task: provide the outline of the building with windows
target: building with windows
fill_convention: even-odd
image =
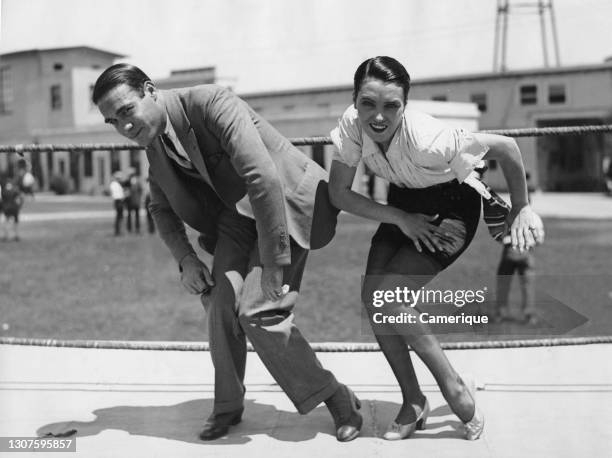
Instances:
[[[424,109],[437,116],[448,117],[443,107],[450,102],[475,104],[479,110],[478,127],[482,130],[585,125],[612,124],[612,61],[599,64],[569,67],[539,69],[419,79],[412,82],[409,103],[438,102]],[[612,134],[593,133],[577,136],[526,137],[517,139],[533,186],[548,191],[599,191],[604,189],[604,164],[612,160]],[[289,136],[311,136],[327,135],[346,106],[351,103],[352,86],[347,85],[324,88],[247,94],[242,95],[252,106]],[[506,189],[505,180],[497,164],[491,161],[486,179],[496,189]],[[320,148],[315,148],[314,155],[323,154]]]
[[[282,133],[289,138],[329,136],[330,131],[337,125],[338,120],[352,102],[352,86],[343,86],[251,93],[240,95],[250,106],[278,129]],[[472,131],[478,130],[480,114],[475,104],[468,102],[443,102],[423,100],[411,100],[410,103],[417,108],[451,124]],[[314,145],[300,148],[321,165],[329,169],[332,160],[334,147],[330,145]],[[359,190],[365,192],[367,176],[361,164],[356,174],[354,187]],[[374,198],[386,200],[386,183],[376,177],[374,181]]]
[[[76,145],[98,143],[110,143],[127,144],[126,139],[104,124],[96,106],[91,101],[94,84],[100,73],[124,55],[85,46],[63,48],[24,50],[0,55],[0,144],[10,145],[21,144],[63,144]],[[142,174],[146,173],[146,156],[144,151],[134,150],[112,151],[85,149],[73,153],[58,151],[25,154],[40,189],[47,190],[55,178],[60,177],[67,180],[72,192],[99,193],[107,189],[113,171],[133,169]],[[178,87],[215,81],[215,67],[208,67],[174,72],[160,83],[160,87]],[[0,154],[0,173],[12,175],[15,167],[16,154]]]
[[[600,125],[612,123],[612,61],[600,64],[557,68],[549,68],[426,79],[416,80],[412,90],[412,97],[416,99],[446,100],[477,103],[480,113],[480,129],[503,129],[560,126]],[[604,189],[604,173],[603,166],[612,156],[612,134],[593,134],[575,136],[558,136],[528,137],[516,139],[524,156],[526,168],[530,173],[534,186],[547,191],[599,191]],[[491,164],[487,180],[499,189],[506,185],[501,172],[495,164]]]
[[[126,140],[104,123],[97,109],[91,102],[93,86],[102,70],[124,56],[89,47],[72,47],[55,49],[22,51],[0,55],[0,144],[63,144],[78,145],[98,143],[111,143],[126,144]],[[327,136],[350,101],[350,88],[344,86],[321,89],[269,92],[240,95],[285,135],[290,137]],[[106,190],[113,171],[134,169],[142,176],[146,176],[148,166],[145,153],[141,150],[110,151],[83,149],[76,152],[58,151],[26,154],[41,189],[47,190],[55,176],[67,179],[73,192],[100,193]],[[479,114],[474,104],[423,102],[422,109],[468,129],[477,129]],[[216,82],[228,86],[227,81],[218,81],[214,66],[172,71],[167,78],[154,80],[157,86],[164,89]],[[332,155],[331,146],[301,147],[301,149],[320,163],[329,167]],[[0,172],[11,174],[16,158],[15,154],[0,154]],[[384,183],[378,183],[379,195],[384,198]],[[361,170],[355,179],[358,186],[363,175]]]
[[[612,114],[612,61],[601,64],[419,79],[413,81],[409,102],[437,117],[470,130],[520,128],[611,123]],[[90,47],[76,47],[15,52],[0,55],[0,144],[61,144],[126,143],[125,139],[104,124],[91,99],[91,92],[96,79],[102,70],[124,56]],[[525,137],[517,139],[534,186],[549,191],[598,191],[604,189],[604,163],[612,157],[612,134],[589,134],[578,136]],[[327,136],[352,99],[352,85],[239,94],[258,112],[288,137]],[[73,154],[63,151],[27,154],[41,189],[48,189],[53,176],[67,177],[74,192],[99,193],[108,187],[112,171],[134,169],[144,176],[148,170],[144,150],[100,151],[85,149]],[[168,77],[154,81],[161,89],[218,82],[214,67],[173,71]],[[301,149],[323,165],[330,166],[332,146],[314,146]],[[491,163],[487,181],[497,189],[505,189],[503,175],[495,163]],[[0,170],[10,173],[15,157],[0,153]]]
[[[96,108],[91,102],[91,93],[95,79],[102,69],[112,64],[115,59],[125,57],[119,54],[83,46],[77,47],[19,51],[0,55],[0,144],[87,143],[109,141],[120,141],[120,137],[102,126]],[[47,190],[54,174],[70,180],[73,189],[88,189],[93,181],[102,182],[110,175],[106,161],[100,158],[109,154],[87,150],[72,155],[65,151],[56,151],[52,153],[26,154],[41,188]],[[3,153],[0,157],[0,169],[11,175],[15,157]]]

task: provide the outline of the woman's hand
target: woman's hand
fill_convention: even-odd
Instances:
[[[510,228],[510,232],[512,247],[521,251],[529,249],[538,244],[543,243],[545,234],[542,220],[533,210],[530,205],[525,205],[516,212],[512,210],[509,216]]]
[[[428,215],[417,213],[408,213],[397,209],[395,225],[409,238],[413,241],[417,251],[422,252],[421,243],[432,252],[443,249],[443,244],[442,242],[445,238],[445,231],[441,230],[435,225],[431,224],[439,215]]]

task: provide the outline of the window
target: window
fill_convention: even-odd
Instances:
[[[61,63],[54,63],[53,69],[56,71],[60,71],[63,70],[63,64]]]
[[[120,155],[119,151],[117,150],[111,150],[111,170],[114,172],[120,170],[121,170]]]
[[[431,97],[432,102],[433,101],[440,101],[444,102],[447,101],[447,96],[445,95],[435,95]]]
[[[66,175],[66,160],[62,158],[60,158],[59,160],[58,158],[58,163],[59,175],[63,177],[67,176]]]
[[[98,155],[97,162],[97,169],[98,185],[103,187],[106,183],[105,182],[105,161],[103,157],[99,156]]]
[[[487,161],[488,169],[491,170],[496,170],[497,168],[497,161],[493,159]]]
[[[9,67],[0,68],[0,115],[4,114],[8,114],[12,112],[13,104],[13,94],[11,78],[11,72]]]
[[[551,104],[565,104],[566,100],[565,86],[561,84],[554,84],[549,86],[548,97],[548,102]]]
[[[537,104],[537,85],[524,85],[520,87],[520,101],[521,105],[532,105]]]
[[[286,111],[291,111],[295,109],[295,105],[293,104],[286,104],[288,105],[284,105],[283,108]]]
[[[83,153],[84,173],[84,177],[88,178],[93,177],[93,155],[92,150],[84,150]]]
[[[62,106],[61,90],[61,86],[59,85],[54,85],[50,87],[51,101],[51,109],[54,110],[61,110]]]
[[[470,98],[471,102],[477,105],[479,111],[482,112],[486,112],[487,110],[487,95],[484,93],[475,93],[470,96]]]

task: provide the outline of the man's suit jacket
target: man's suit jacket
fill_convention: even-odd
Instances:
[[[194,251],[185,236],[184,222],[200,232],[209,240],[216,240],[216,217],[223,206],[235,209],[238,201],[248,199],[255,217],[261,261],[265,265],[285,265],[290,263],[289,235],[303,248],[318,248],[328,244],[335,232],[337,210],[330,205],[327,193],[327,172],[306,156],[240,99],[229,90],[217,85],[202,85],[196,87],[159,92],[161,102],[165,107],[178,138],[198,173],[212,182],[212,189],[203,183],[186,177],[166,154],[158,137],[147,149],[151,181],[151,210],[162,237],[178,262]]]

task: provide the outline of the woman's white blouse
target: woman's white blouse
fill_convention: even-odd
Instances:
[[[423,188],[450,181],[456,178],[460,183],[466,180],[471,186],[474,179],[473,168],[478,165],[488,150],[488,146],[482,144],[471,133],[460,128],[450,127],[444,123],[425,113],[406,107],[401,125],[396,132],[385,156],[378,146],[362,129],[355,106],[351,105],[344,113],[339,121],[339,125],[331,133],[332,140],[336,148],[333,158],[353,168],[361,161],[375,174],[400,187]]]

